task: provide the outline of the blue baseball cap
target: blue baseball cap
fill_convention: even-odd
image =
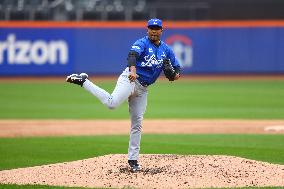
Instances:
[[[148,22],[148,26],[147,24],[148,27],[153,26],[157,26],[161,28],[162,28],[162,20],[156,18],[152,18],[154,19],[150,19]]]

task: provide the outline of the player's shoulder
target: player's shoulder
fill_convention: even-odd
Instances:
[[[135,41],[137,42],[134,43],[141,43],[146,44],[147,42],[147,37],[142,37],[144,38],[141,38]]]
[[[166,52],[171,52],[172,50],[172,48],[167,44],[163,41],[161,41],[161,43],[162,49],[163,47]]]
[[[163,41],[161,41],[161,45],[163,48],[170,49],[170,46]]]
[[[135,42],[132,46],[132,48],[136,49],[134,48],[139,49],[143,49],[146,45],[147,47],[147,40],[144,36],[143,38],[141,38],[135,41]]]
[[[146,46],[147,48],[147,38],[146,40],[144,36],[143,38],[141,38],[135,41],[136,42],[132,45],[131,50],[134,50],[138,52],[138,51],[140,52],[144,50],[145,48]]]

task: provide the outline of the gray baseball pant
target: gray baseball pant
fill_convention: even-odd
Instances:
[[[141,85],[137,80],[134,82],[130,82],[128,78],[129,74],[129,68],[126,68],[123,72],[119,77],[115,88],[111,95],[103,89],[94,84],[90,81],[88,79],[84,82],[83,87],[88,91],[95,96],[106,106],[110,109],[114,109],[120,105],[128,99],[130,118],[131,116],[131,124],[129,144],[128,155],[128,160],[138,160],[139,156],[142,125],[143,116],[146,110],[147,102],[147,88]]]

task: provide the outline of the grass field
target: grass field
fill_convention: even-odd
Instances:
[[[25,138],[4,138],[0,139],[0,148],[1,152],[0,161],[0,169],[7,169],[45,164],[83,159],[108,154],[127,154],[128,136],[83,136],[81,137],[47,137]],[[274,163],[284,164],[284,135],[217,135],[197,134],[195,135],[143,135],[141,146],[141,153],[146,154],[195,154],[206,155],[221,154],[237,156]]]
[[[149,86],[148,104],[145,118],[178,118],[182,119],[195,118],[206,119],[210,118],[231,119],[284,119],[284,81],[275,81],[271,80],[269,81],[180,81],[175,83],[171,83],[164,81],[158,81],[158,85]],[[110,111],[106,108],[95,98],[78,86],[68,84],[63,82],[45,83],[34,82],[19,83],[0,83],[1,98],[0,99],[1,108],[0,113],[0,118],[19,119],[19,118],[30,119],[65,119],[69,118],[74,119],[127,119],[128,115],[127,104],[125,103],[115,111]],[[98,85],[111,92],[115,84],[115,81],[99,82]]]
[[[145,116],[146,119],[164,118],[169,119],[284,119],[284,81],[275,80],[259,81],[229,81],[183,81],[172,83],[160,81],[149,89],[147,112]],[[111,111],[103,107],[98,100],[79,87],[58,82],[31,82],[0,83],[1,99],[0,119],[128,119],[127,103],[123,105],[115,111]],[[106,154],[127,153],[128,136],[92,136],[88,137],[47,137],[25,138],[0,138],[0,169],[7,169],[83,159]],[[221,154],[237,156],[274,163],[284,164],[284,135],[229,135],[197,134],[195,135],[142,135],[141,153],[189,154],[191,155],[200,154],[204,155]],[[23,188],[28,189],[32,188],[53,189],[62,187],[1,185],[0,188],[14,189]],[[115,82],[106,81],[97,83],[108,91],[114,87]]]
[[[7,169],[32,166],[46,164],[83,159],[108,154],[122,153],[127,154],[128,136],[93,136],[85,137],[50,137],[28,138],[4,138],[0,139],[0,150],[2,155],[0,157],[0,169]],[[274,163],[284,164],[284,139],[283,135],[208,135],[205,134],[201,135],[143,135],[141,147],[141,153],[146,154],[158,153],[165,154],[186,154],[190,155],[194,154],[211,155],[222,154],[242,157]],[[4,185],[0,185],[0,188],[17,188],[17,186]],[[32,186],[21,186],[21,188],[32,188]],[[48,187],[53,189],[59,187]],[[38,188],[36,185],[34,188]]]

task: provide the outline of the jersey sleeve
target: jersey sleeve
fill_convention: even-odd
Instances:
[[[131,47],[130,51],[134,51],[138,53],[139,57],[144,50],[145,45],[141,39],[139,40],[137,40]]]

